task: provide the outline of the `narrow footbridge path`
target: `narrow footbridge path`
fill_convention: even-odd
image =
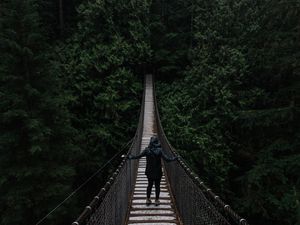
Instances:
[[[139,160],[128,160],[124,158],[118,167],[104,186],[85,209],[72,225],[79,225],[83,224],[94,225],[174,225],[224,225],[235,224],[248,225],[247,221],[234,212],[229,205],[225,203],[208,187],[207,187],[182,158],[177,161],[170,163],[163,163],[163,175],[161,184],[160,205],[156,206],[153,204],[145,205],[147,181],[145,174],[146,161],[144,157]],[[144,90],[138,127],[131,146],[127,154],[137,155],[148,146],[151,136],[156,135],[158,136],[165,154],[169,156],[179,156],[175,149],[169,143],[161,125],[157,104],[153,79],[152,75],[146,75],[144,81]],[[155,187],[153,187],[151,196],[153,203],[155,194]]]
[[[169,225],[173,225],[178,224],[177,218],[174,207],[174,203],[172,202],[170,190],[167,184],[166,177],[164,173],[161,181],[161,187],[160,200],[161,204],[158,206],[151,204],[148,206],[145,205],[147,183],[147,179],[145,174],[146,162],[146,158],[141,158],[139,161],[138,166],[136,182],[134,186],[132,201],[130,205],[129,213],[129,217],[128,224],[142,225],[153,224]],[[147,76],[145,83],[144,120],[143,131],[142,136],[141,151],[147,147],[150,141],[150,138],[154,135],[156,135],[155,118],[153,90],[152,76]],[[152,202],[154,202],[154,188],[152,188],[151,198],[152,196]]]

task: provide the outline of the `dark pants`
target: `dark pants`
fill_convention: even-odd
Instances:
[[[154,179],[148,178],[147,196],[147,198],[150,198],[151,193],[152,189],[153,183],[155,183],[155,187],[156,199],[159,199],[160,191],[160,186],[161,178],[157,179]]]

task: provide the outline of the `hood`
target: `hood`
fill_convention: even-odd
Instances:
[[[154,148],[159,147],[160,147],[160,143],[157,137],[156,136],[152,136],[154,137],[151,137],[149,145],[149,147],[156,147]]]
[[[161,148],[151,148],[150,150],[153,155],[158,156],[161,154]]]

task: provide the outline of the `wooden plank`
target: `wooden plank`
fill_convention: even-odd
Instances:
[[[133,224],[136,225],[158,225],[157,223],[149,222],[140,222],[134,223],[131,222],[127,224],[129,225]],[[168,222],[167,223],[163,222],[161,223],[158,224],[160,225],[176,225],[176,223],[172,223]]]
[[[148,184],[148,180],[145,174],[146,164],[146,158],[142,157],[138,163],[138,168],[135,186],[131,201],[130,210],[128,214],[127,224],[138,225],[177,225],[179,224],[171,196],[166,177],[165,178],[164,172],[161,180],[160,191],[160,205],[155,206],[154,196],[155,198],[155,185],[153,185],[151,196],[152,203],[150,205],[146,205],[146,191]],[[141,146],[141,151],[149,145],[150,138],[154,135],[155,126],[154,104],[152,78],[152,76],[146,76],[145,87],[145,96],[143,134]]]
[[[139,214],[174,214],[175,216],[175,211],[172,209],[156,210],[152,210],[146,209],[148,210],[139,209],[135,209],[137,210],[132,210],[131,213],[132,215]]]
[[[137,203],[141,203],[145,204],[145,199],[133,199],[132,202],[132,204]],[[166,199],[160,199],[161,204],[164,203],[169,203],[170,205],[171,201],[171,198],[170,200]],[[154,201],[154,199],[151,200]]]
[[[150,220],[146,219],[144,220],[132,220],[130,222],[129,220],[130,224],[142,223],[146,224],[144,223],[149,224],[149,223],[151,224],[155,224],[156,222],[156,225],[158,224],[161,225],[163,223],[170,223],[168,224],[172,223],[170,224],[175,223],[176,225],[176,220]]]

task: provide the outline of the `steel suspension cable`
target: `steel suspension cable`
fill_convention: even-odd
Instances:
[[[70,194],[61,202],[47,214],[41,219],[35,224],[38,225],[40,224],[50,215],[62,205],[69,199],[74,195],[83,187],[92,179],[98,174],[109,164],[121,153],[125,150],[128,145],[132,142],[134,138],[131,139],[131,140],[126,143],[126,144],[122,146],[120,151],[119,151],[113,156],[104,164],[93,174],[87,179],[77,188]]]

